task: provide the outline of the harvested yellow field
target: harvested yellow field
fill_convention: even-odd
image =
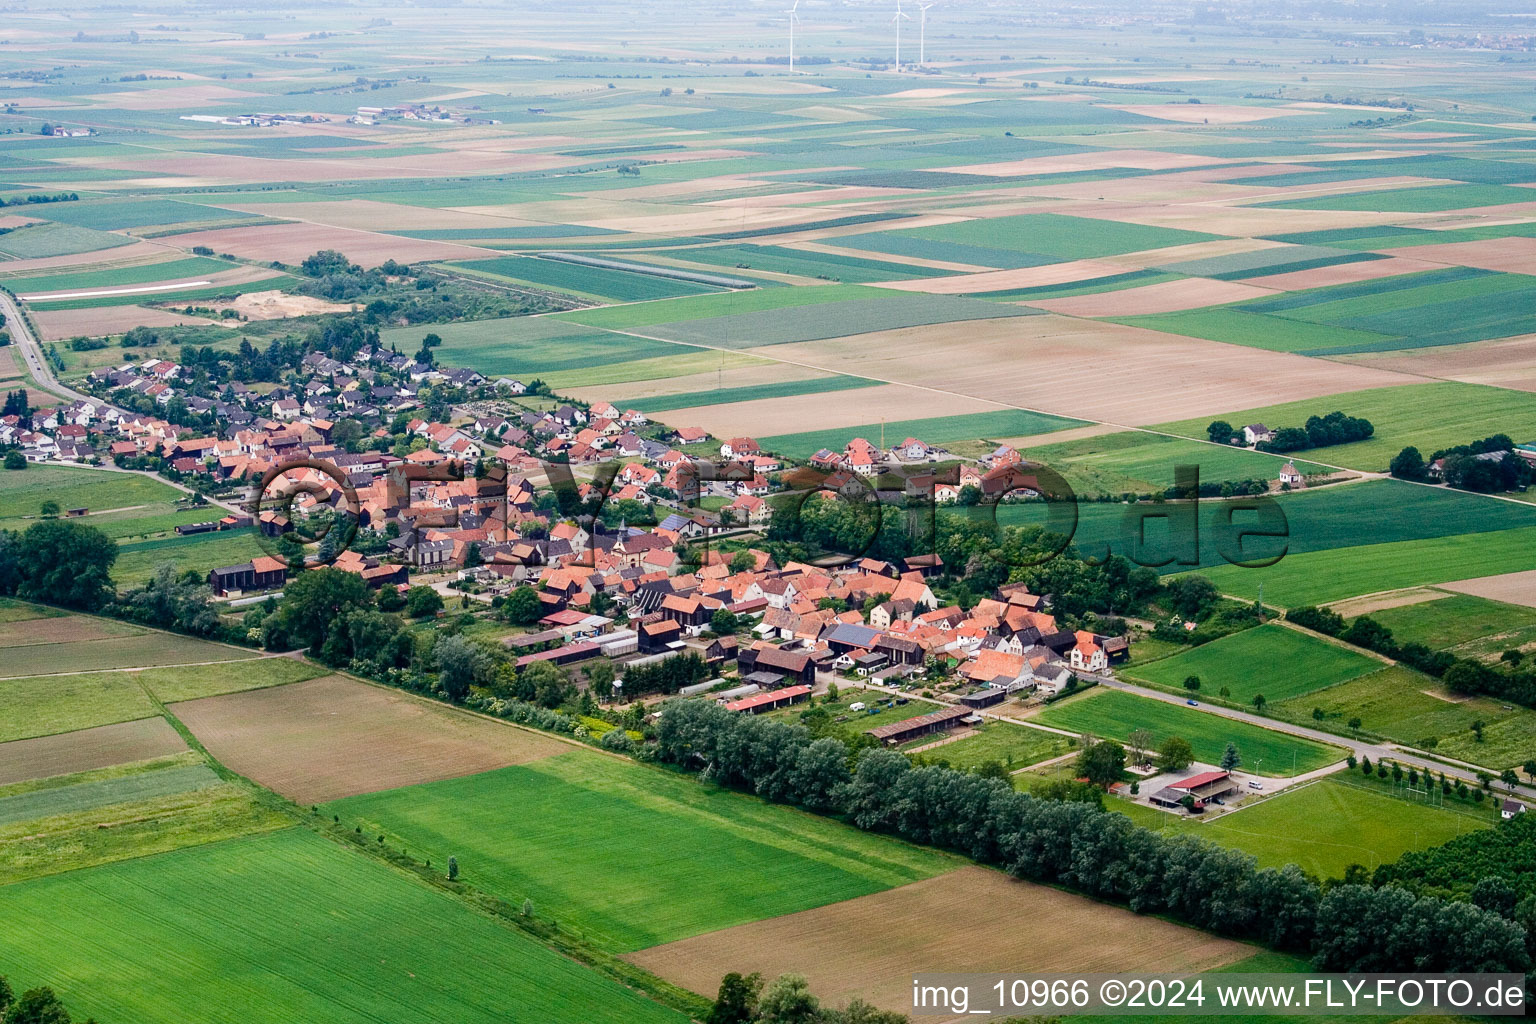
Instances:
[[[1444,589],[1487,599],[1536,608],[1536,569],[1506,574],[1470,579],[1441,585]]]
[[[1416,605],[1446,598],[1451,595],[1444,591],[1420,588],[1396,592],[1362,597],[1335,603],[1327,606],[1333,611],[1347,618],[1395,608]]]
[[[1066,315],[1088,317],[1119,317],[1173,312],[1266,297],[1275,294],[1275,290],[1246,284],[1201,278],[1188,278],[1139,287],[1079,296],[1031,301],[1028,305]]]
[[[935,169],[956,173],[1009,176],[1068,173],[1116,168],[1128,168],[1152,170],[1167,170],[1233,162],[1227,159],[1195,156],[1166,151],[1126,149],[1066,155],[1027,158],[1019,160],[945,167]]]
[[[1246,123],[1280,117],[1301,115],[1303,111],[1284,108],[1229,105],[1182,103],[1113,105],[1114,109],[1157,119],[1192,124],[1208,123],[1217,125]]]
[[[119,305],[91,308],[35,312],[31,314],[44,341],[54,341],[80,336],[93,337],[123,333],[137,326],[164,327],[212,323],[207,319],[143,306]],[[208,304],[200,300],[199,305]]]
[[[651,398],[666,395],[684,395],[724,388],[746,387],[788,381],[812,379],[831,375],[817,370],[785,364],[754,360],[746,365],[734,365],[717,370],[649,380],[569,388],[565,392],[581,400],[590,402],[607,401],[618,402]]]
[[[726,971],[759,972],[768,979],[787,972],[803,973],[824,1002],[839,1004],[857,997],[894,1012],[912,1013],[911,978],[913,971],[987,973],[1175,972],[1212,970],[1252,954],[1252,947],[1039,885],[1014,880],[997,871],[971,866],[881,893],[681,940],[628,955],[627,959],[673,983],[702,994],[713,995]]]
[[[1536,334],[1485,342],[1378,353],[1368,353],[1330,357],[1338,362],[1436,378],[1536,392]]]
[[[1074,283],[1135,271],[1136,267],[1100,260],[1079,260],[1036,267],[975,273],[964,275],[883,283],[880,287],[931,294],[968,294]]]
[[[485,229],[489,232],[532,223],[508,218],[466,213],[454,210],[354,199],[303,203],[262,203],[258,202],[220,203],[223,208],[288,220],[295,220],[338,227],[371,230]]]
[[[908,328],[824,341],[784,344],[752,350],[755,354],[830,370],[937,389],[1003,405],[1124,425],[1146,425],[1374,387],[1423,382],[1420,377],[1260,349],[1228,345],[1115,324],[1050,315]]]
[[[376,266],[390,259],[406,262],[426,260],[471,259],[499,255],[495,251],[466,245],[401,237],[360,230],[305,223],[288,223],[198,231],[173,236],[177,243],[188,248],[201,245],[244,258],[262,262],[279,261],[295,265],[320,249],[337,249],[353,261],[366,267]]]

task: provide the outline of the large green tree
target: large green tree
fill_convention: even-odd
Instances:
[[[738,972],[732,972],[725,975],[721,982],[716,1000],[705,1020],[705,1024],[751,1024],[755,1015],[758,999],[762,986],[762,977],[758,974],[743,975]]]
[[[114,590],[110,572],[118,553],[117,544],[99,529],[82,524],[60,520],[33,523],[21,537],[18,554],[19,583],[16,591],[23,597],[89,610],[96,610],[111,598]]]
[[[1188,767],[1193,761],[1193,751],[1189,742],[1181,737],[1173,736],[1164,741],[1159,749],[1156,764],[1161,771],[1177,771]]]
[[[287,583],[283,602],[275,618],[281,634],[297,646],[321,647],[333,621],[343,613],[372,606],[372,593],[359,575],[327,567],[302,571]]]
[[[1126,763],[1126,752],[1121,745],[1112,741],[1105,740],[1087,743],[1078,755],[1076,766],[1078,774],[1098,786],[1107,787],[1119,780]]]

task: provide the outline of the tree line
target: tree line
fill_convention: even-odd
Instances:
[[[1457,693],[1488,696],[1536,708],[1536,671],[1519,667],[1524,660],[1519,651],[1507,652],[1497,668],[1475,659],[1462,658],[1448,651],[1436,651],[1419,642],[1397,643],[1390,629],[1365,614],[1349,622],[1336,612],[1311,606],[1303,606],[1288,610],[1285,617],[1296,624],[1376,652],[1443,681],[1448,688]]]
[[[1323,416],[1310,416],[1302,427],[1282,427],[1274,430],[1271,437],[1256,444],[1257,450],[1277,453],[1286,453],[1347,443],[1366,439],[1374,435],[1374,425],[1367,419],[1349,416],[1341,411],[1335,411]],[[1240,432],[1225,420],[1211,422],[1207,429],[1208,439],[1215,443],[1222,444],[1239,443]]]
[[[1389,468],[1392,477],[1419,482],[1430,480],[1430,465],[1442,459],[1438,478],[1449,487],[1481,493],[1502,493],[1524,489],[1536,478],[1536,470],[1524,459],[1513,454],[1514,442],[1507,434],[1496,434],[1467,444],[1434,451],[1427,461],[1415,446],[1404,447],[1391,461]],[[1478,458],[1489,454],[1502,454],[1500,459]]]
[[[1206,930],[1292,952],[1312,953],[1315,969],[1325,971],[1524,971],[1530,962],[1522,927],[1473,903],[1412,894],[1398,887],[1318,881],[1295,866],[1259,869],[1253,857],[1192,836],[1154,832],[1086,803],[1045,800],[1013,790],[1007,782],[936,766],[915,766],[901,753],[886,749],[866,750],[856,757],[834,736],[812,739],[804,728],[780,721],[734,714],[708,701],[679,701],[667,706],[658,723],[654,757],[765,798],[843,817],[856,827],[958,852],[1028,880],[1061,886],[1144,913],[1160,913]]]

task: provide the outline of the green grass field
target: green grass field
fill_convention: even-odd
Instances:
[[[328,674],[329,669],[301,660],[284,657],[266,657],[227,664],[189,665],[179,667],[150,669],[135,673],[135,678],[161,702],[167,704],[220,694],[287,684],[315,678]]]
[[[1395,860],[1407,851],[1438,845],[1466,832],[1490,827],[1495,819],[1490,811],[1424,805],[1393,794],[1388,787],[1329,778],[1273,796],[1243,809],[1202,820],[1173,815],[1122,800],[1109,801],[1108,809],[1129,815],[1137,824],[1159,831],[1189,834],[1254,855],[1261,867],[1279,867],[1293,863],[1319,878],[1339,878],[1352,863],[1371,869]]]
[[[1374,436],[1364,441],[1294,453],[1300,457],[1362,470],[1384,471],[1392,458],[1405,446],[1414,445],[1425,454],[1503,432],[1519,440],[1536,435],[1536,394],[1455,382],[1438,382],[1365,390],[1159,425],[1156,429],[1188,437],[1205,438],[1207,426],[1217,418],[1235,424],[1264,423],[1272,428],[1303,425],[1309,415],[1325,415],[1335,410],[1370,420],[1375,428]]]
[[[631,951],[699,933],[852,898],[936,874],[953,866],[944,856],[893,842],[823,819],[701,784],[697,781],[591,753],[577,752],[495,772],[340,801],[322,809],[388,834],[437,863],[455,854],[464,878],[517,904],[529,897],[539,909],[612,951]]]
[[[804,250],[781,246],[742,244],[681,249],[668,252],[669,257],[694,263],[734,270],[741,269],[771,272],[850,283],[864,283],[948,276],[951,272],[884,261]]]
[[[711,391],[692,392],[613,402],[621,409],[634,409],[648,414],[728,403],[857,389],[875,385],[874,381],[852,376],[829,376],[719,389]]]
[[[21,259],[43,258],[91,252],[131,244],[135,241],[129,237],[84,227],[50,223],[23,227],[0,236],[0,255]]]
[[[0,742],[61,733],[153,716],[158,710],[130,673],[106,673],[0,679]]]
[[[679,342],[734,349],[743,349],[826,339],[935,324],[1039,315],[1039,310],[958,296],[891,293],[894,298],[860,299],[734,314],[651,325],[637,331]],[[820,289],[781,289],[795,292]]]
[[[1259,569],[1229,569],[1221,548],[1226,545],[1237,555],[1232,529],[1272,525],[1253,512],[1215,498],[1203,499],[1193,514],[1189,503],[1152,504],[1086,503],[1079,506],[1075,542],[1083,552],[1100,552],[1108,545],[1121,554],[1133,551],[1133,541],[1145,544],[1147,563],[1176,553],[1171,541],[1179,539],[1178,555],[1184,557],[1190,515],[1199,517],[1199,548],[1193,563],[1251,584],[1287,576],[1289,562],[1307,554],[1406,541],[1457,540],[1457,535],[1492,537],[1496,532],[1536,527],[1536,510],[1463,492],[1422,487],[1389,479],[1312,488],[1272,497],[1285,516],[1284,537],[1251,537],[1241,544],[1243,560],[1254,561],[1286,551],[1286,558],[1275,566]],[[1009,526],[1048,522],[1048,508],[1039,503],[1007,505],[997,509],[997,521]],[[1355,594],[1390,588],[1386,585],[1356,590]],[[1182,566],[1170,563],[1163,571],[1176,571]],[[1280,599],[1266,589],[1266,598]]]
[[[1393,666],[1319,692],[1297,697],[1268,708],[1269,713],[1303,724],[1315,725],[1348,734],[1348,721],[1358,716],[1363,731],[1498,771],[1522,765],[1536,750],[1536,712],[1513,704],[1507,711],[1501,702],[1485,698],[1466,698],[1448,693],[1437,681],[1403,666]],[[1485,722],[1484,741],[1478,742],[1471,728],[1473,721]],[[1314,709],[1321,709],[1326,717],[1321,723],[1313,720]]]
[[[1001,268],[1029,267],[1059,261],[1103,257],[1204,241],[1217,237],[1198,232],[1055,214],[1024,214],[1015,216],[970,220],[947,225],[878,232],[837,239],[837,245],[891,254]]]
[[[1439,650],[1487,637],[1508,637],[1508,647],[1517,647],[1531,639],[1530,633],[1536,625],[1536,610],[1462,594],[1451,594],[1429,601],[1369,612],[1369,617],[1390,629],[1399,644],[1417,642]]]
[[[203,573],[215,568],[244,562],[265,553],[253,530],[241,529],[214,533],[128,541],[119,544],[119,556],[111,573],[120,588],[140,584],[151,578],[161,563],[174,563],[179,571],[194,570]]]
[[[518,317],[501,319],[385,329],[381,334],[382,342],[416,350],[427,333],[436,333],[443,341],[436,354],[445,365],[468,366],[490,376],[508,375],[551,380],[560,372],[601,370],[603,365],[690,355],[694,350],[654,340],[629,337],[600,330],[585,330],[553,317]]]
[[[138,200],[110,200],[47,204],[39,207],[35,215],[59,223],[107,231],[198,222],[248,221],[258,219],[257,215],[168,199],[142,199]]]
[[[685,1019],[440,893],[300,828],[222,842],[0,888],[0,914],[9,924],[0,935],[0,959],[13,979],[52,985],[76,1014],[148,1024],[185,1022],[190,1005],[207,1024],[287,1024],[302,1020],[363,1024],[384,1020],[434,1020],[473,1024],[684,1024]]]
[[[1115,690],[1096,688],[1078,697],[1052,705],[1037,717],[1042,724],[1124,741],[1135,729],[1144,728],[1152,731],[1156,745],[1174,735],[1189,740],[1198,761],[1217,764],[1228,742],[1237,744],[1242,756],[1244,770],[1262,775],[1285,776],[1309,771],[1343,759],[1343,750],[1183,706]]]
[[[919,756],[946,763],[957,769],[972,770],[988,762],[998,762],[1011,771],[1067,754],[1073,749],[1069,737],[1030,727],[1001,722],[985,722],[975,730],[974,735],[924,751]]]
[[[198,278],[238,268],[238,264],[202,257],[192,257],[155,263],[139,264],[98,270],[70,272],[10,279],[4,282],[8,288],[19,294],[116,288],[189,278]]]
[[[1063,475],[1080,495],[1117,495],[1125,493],[1156,493],[1173,484],[1175,465],[1197,465],[1201,481],[1273,480],[1287,460],[1282,456],[1140,432],[1130,431],[1023,449],[1030,461],[1042,462]],[[1324,471],[1319,467],[1297,459],[1295,465],[1304,475]]]
[[[1307,604],[1325,604],[1355,596],[1536,568],[1531,546],[1536,543],[1536,526],[1490,532],[1390,542],[1287,555],[1280,563],[1261,569],[1246,569],[1228,564],[1201,569],[1224,593],[1254,601],[1262,584],[1266,603],[1284,608]]]
[[[672,299],[615,308],[581,310],[552,315],[549,319],[603,329],[642,330],[658,325],[800,307],[867,299],[894,299],[902,296],[899,292],[856,285],[824,285],[789,289],[785,288],[741,291]]]
[[[452,265],[466,271],[573,293],[601,301],[632,302],[717,292],[719,289],[687,281],[531,257],[514,256],[464,262]]]
[[[166,484],[142,475],[91,469],[44,465],[30,465],[23,471],[0,471],[0,525],[14,530],[24,524],[12,521],[37,515],[43,502],[49,500],[57,502],[62,509],[86,507],[94,512],[143,505],[166,505],[183,496],[182,492]]]
[[[1264,206],[1301,209],[1425,213],[1530,202],[1530,190],[1494,184],[1456,184],[1328,195],[1260,204]]]
[[[1224,687],[1230,691],[1229,699],[1239,704],[1249,704],[1255,695],[1262,694],[1267,700],[1280,701],[1340,683],[1377,670],[1381,663],[1354,650],[1281,625],[1272,623],[1225,637],[1170,658],[1127,671],[1126,677],[1182,690],[1185,679],[1192,675],[1200,679],[1200,692],[1190,696],[1216,696]]]
[[[918,438],[932,446],[983,438],[993,439],[1043,433],[1083,425],[1082,421],[1020,410],[1000,410],[993,413],[981,413],[888,422],[883,427],[887,445],[899,444],[906,437]],[[791,457],[806,458],[822,448],[841,450],[853,437],[863,437],[879,445],[882,432],[882,424],[877,423],[861,426],[821,430],[759,438],[763,449]]]

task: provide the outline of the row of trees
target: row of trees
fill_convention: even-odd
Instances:
[[[1259,450],[1280,453],[1285,453],[1342,444],[1367,439],[1374,434],[1374,425],[1367,419],[1348,416],[1341,411],[1335,411],[1323,416],[1310,416],[1302,427],[1282,427],[1273,431],[1270,439],[1258,442],[1256,446]],[[1208,438],[1214,443],[1225,444],[1240,442],[1240,432],[1225,420],[1211,422],[1207,429]]]
[[[1421,482],[1430,479],[1429,465],[1442,459],[1438,475],[1440,480],[1450,487],[1482,493],[1501,493],[1524,489],[1536,478],[1536,472],[1526,460],[1513,455],[1514,442],[1507,434],[1497,434],[1468,444],[1436,451],[1426,460],[1415,446],[1404,447],[1392,460],[1388,469],[1394,477]],[[1498,454],[1499,458],[1478,457]]]
[[[1288,610],[1285,618],[1299,625],[1371,650],[1442,680],[1448,688],[1458,693],[1484,695],[1536,707],[1536,670],[1520,667],[1521,658],[1517,654],[1496,667],[1475,659],[1462,658],[1448,651],[1436,651],[1419,642],[1397,643],[1390,629],[1366,614],[1348,622],[1336,612],[1308,605]]]
[[[0,1024],[71,1024],[72,1017],[62,1002],[51,988],[44,986],[27,990],[17,997],[5,976],[0,976]],[[95,1024],[93,1017],[83,1024]]]
[[[1523,971],[1529,962],[1523,930],[1514,922],[1470,903],[1417,897],[1396,888],[1351,884],[1322,885],[1295,866],[1258,870],[1254,857],[1183,834],[1166,835],[1135,826],[1126,816],[1098,811],[1090,804],[1039,799],[1013,790],[1007,782],[935,766],[916,767],[899,751],[867,750],[855,758],[836,737],[811,738],[804,729],[782,722],[733,714],[707,701],[679,701],[668,706],[657,727],[656,757],[768,798],[844,816],[855,826],[958,852],[1031,880],[1058,885],[1127,905],[1136,912],[1165,914],[1205,929],[1287,950],[1312,952],[1318,970]]]
[[[797,974],[782,975],[766,986],[760,974],[743,975],[733,971],[722,979],[717,998],[704,1020],[706,1024],[907,1024],[909,1018],[903,1014],[881,1010],[858,998],[840,1009],[823,1006],[811,990],[806,978]]]

